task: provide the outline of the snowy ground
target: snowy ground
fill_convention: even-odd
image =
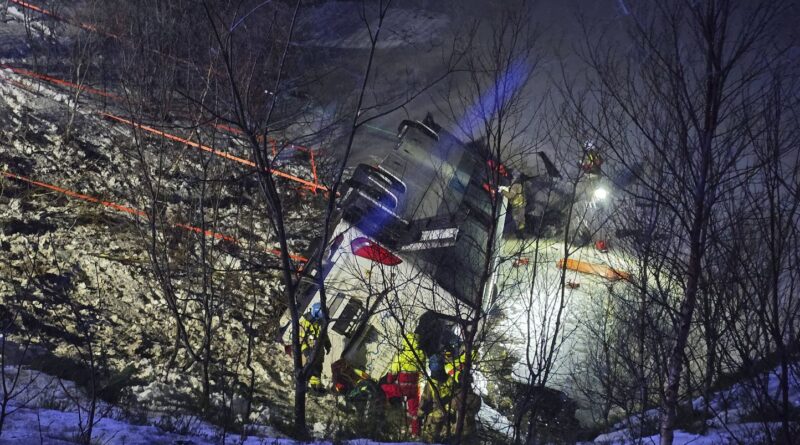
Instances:
[[[85,426],[87,419],[79,417],[77,403],[87,407],[86,394],[72,382],[56,378],[39,372],[23,369],[19,378],[20,386],[26,388],[17,394],[8,407],[9,414],[5,421],[0,439],[0,445],[25,444],[63,445],[74,444],[81,431],[79,425]],[[93,430],[93,443],[108,445],[204,445],[238,444],[243,445],[291,445],[303,443],[333,444],[329,441],[301,442],[290,439],[268,426],[257,426],[246,436],[224,432],[218,427],[191,416],[174,417],[147,415],[134,416],[130,411],[101,402],[98,408],[99,415]],[[337,443],[356,445],[378,445],[382,442],[356,439]],[[8,375],[14,375],[17,369],[9,366],[5,369]],[[136,416],[137,422],[131,421]]]
[[[72,444],[80,432],[78,425],[85,421],[77,416],[76,401],[86,405],[86,395],[71,382],[23,369],[20,380],[28,387],[10,405],[0,444],[34,443],[55,444]],[[181,444],[210,445],[223,443],[223,434],[219,428],[190,416],[170,419],[154,416],[143,416],[135,423],[131,421],[131,414],[121,408],[102,403],[98,409],[104,415],[94,426],[95,443],[136,445],[141,444]],[[754,394],[742,383],[728,389],[715,393],[711,405],[716,415],[707,421],[708,431],[703,435],[676,430],[675,445],[701,444],[710,445],[733,443],[751,443],[763,440],[765,424],[742,420],[752,408]],[[641,437],[632,432],[639,419],[631,418],[617,424],[615,431],[602,434],[590,442],[610,445],[659,444],[659,435]],[[224,444],[295,444],[299,442],[288,439],[269,427],[260,427],[256,432],[244,438],[235,434],[224,434]],[[794,374],[792,378],[793,386],[790,400],[796,407],[800,407],[800,375]],[[777,395],[778,383],[776,369],[766,377],[769,392]],[[354,445],[369,445],[379,443],[362,439],[345,442]],[[645,413],[646,422],[655,422],[658,413],[653,410]],[[493,414],[490,409],[484,409],[481,416],[488,421]],[[696,399],[692,403],[697,410],[703,405],[702,399]],[[15,368],[7,367],[7,373],[14,374]],[[777,430],[778,424],[773,422],[770,427]],[[499,422],[503,421],[502,416],[493,418]],[[327,444],[332,442],[320,441],[314,443]]]
[[[12,295],[25,288],[30,280],[46,274],[62,275],[64,267],[88,272],[76,284],[76,295],[108,308],[109,326],[120,327],[107,336],[114,341],[108,348],[111,361],[118,369],[132,364],[148,383],[135,388],[135,402],[154,409],[156,414],[131,415],[129,408],[104,406],[109,413],[97,423],[95,433],[98,443],[121,444],[209,444],[221,442],[219,429],[185,414],[164,416],[165,395],[182,396],[197,390],[197,380],[187,381],[176,374],[160,376],[159,363],[167,355],[169,323],[163,305],[152,299],[146,283],[149,277],[134,221],[129,216],[9,179],[0,179],[0,295]],[[95,112],[102,106],[87,95],[82,95],[76,108],[78,115],[72,141],[61,140],[66,113],[75,103],[71,90],[39,82],[0,68],[0,169],[129,206],[142,204],[128,186],[138,183],[122,169],[131,162],[124,149],[131,129],[102,120]],[[80,392],[69,382],[42,375],[36,397],[21,396],[11,407],[15,411],[6,421],[0,443],[72,443],[78,432],[78,411],[69,393]],[[504,264],[505,288],[514,288],[516,293],[505,296],[520,302],[508,312],[539,317],[553,315],[558,271],[554,264],[563,254],[563,245],[550,241],[542,245],[539,287],[527,286],[532,265],[513,266],[511,261]],[[701,436],[682,431],[676,432],[676,443],[723,444],[733,437],[755,439],[764,426],[741,421],[748,403],[744,387],[735,387],[717,396],[712,404],[718,413],[709,422],[709,435]],[[594,295],[610,283],[570,271],[566,280],[581,285],[566,292],[565,330],[572,333],[558,358],[551,384],[569,391],[569,365],[586,350],[576,332],[583,312],[589,308]],[[288,360],[273,347],[262,345],[256,365],[260,386],[273,406],[257,408],[260,424],[266,424],[290,405]],[[452,25],[443,13],[424,14],[406,10],[388,25],[387,48],[426,43],[423,38]],[[9,6],[9,21],[0,25],[0,63],[25,64],[30,51],[19,9]],[[268,229],[256,218],[250,231],[238,231],[234,208],[227,209],[219,220],[218,231],[257,239],[261,246],[268,246]],[[174,216],[183,216],[177,205],[190,200],[193,192],[178,180],[196,172],[196,161],[174,170],[165,192],[174,199]],[[348,34],[333,43],[320,28],[305,44],[334,44],[341,48],[357,48],[364,35]],[[639,443],[627,422],[595,439],[596,443]],[[622,259],[586,248],[577,253],[576,258],[624,268]],[[243,443],[294,443],[267,427],[262,427],[257,437],[250,437]],[[329,413],[332,397],[309,399],[310,417],[324,418]],[[507,420],[485,405],[480,416],[486,424],[508,431]],[[524,319],[510,317],[507,326],[509,334],[522,342],[526,334]],[[800,391],[795,377],[792,403],[800,407]],[[272,283],[265,277],[258,291],[268,295]],[[224,199],[241,195],[237,188],[222,191]],[[308,244],[300,238],[292,240],[292,247],[301,250]],[[534,306],[526,306],[520,296],[535,295]],[[296,175],[309,174],[302,167],[286,165]],[[326,434],[326,426],[317,421],[314,430],[319,435]],[[299,205],[313,205],[303,194],[296,194]],[[331,3],[319,7],[318,14],[330,15]],[[517,253],[519,243],[509,242],[506,253]],[[240,443],[240,436],[226,435],[225,443]],[[643,437],[644,443],[658,443],[658,436]],[[46,34],[48,28],[34,21],[34,28]],[[55,353],[70,354],[63,344]],[[295,214],[292,222],[298,226],[302,215]],[[141,349],[147,350],[147,358],[137,357]],[[721,401],[740,400],[740,405],[725,403]],[[373,444],[369,441],[352,441],[356,444]],[[529,249],[524,254],[531,258],[534,252]],[[232,254],[228,262],[239,261]]]
[[[84,406],[87,402],[82,392],[73,383],[42,374],[23,371],[21,382],[34,382],[14,400],[25,403],[17,404],[13,400],[8,409],[11,413],[5,421],[0,441],[1,445],[24,444],[43,444],[62,445],[73,444],[80,433],[79,425],[87,421],[78,417],[75,403],[77,399]],[[117,407],[101,404],[99,411],[107,414],[94,424],[93,443],[112,445],[217,445],[224,444],[261,445],[288,445],[302,443],[287,438],[270,427],[259,427],[257,431],[245,437],[237,434],[223,433],[219,428],[190,416],[174,419],[155,417],[141,417],[138,423],[131,423],[130,414]],[[362,440],[343,442],[354,445],[378,444],[378,442]],[[9,367],[6,372],[13,373],[16,369]],[[318,441],[317,444],[329,444],[332,442]]]
[[[31,19],[34,29],[48,30],[38,15],[29,17],[11,4],[0,25],[0,173],[25,177],[27,181],[4,175],[0,176],[0,299],[19,301],[37,322],[55,325],[67,339],[73,326],[63,308],[48,304],[45,293],[63,291],[80,304],[95,308],[101,322],[97,324],[97,346],[104,351],[110,368],[117,371],[130,367],[147,385],[128,393],[126,401],[155,409],[197,395],[199,380],[182,378],[180,370],[164,372],[172,348],[170,315],[154,286],[142,236],[142,218],[32,183],[36,181],[96,199],[139,210],[146,210],[148,203],[141,193],[141,177],[133,167],[130,127],[104,120],[99,110],[124,115],[124,110],[87,92],[75,99],[74,89],[14,72],[9,66],[33,69],[28,42],[42,37],[34,33],[28,38],[21,18]],[[250,327],[258,331],[253,367],[259,394],[268,401],[269,410],[262,401],[255,409],[256,421],[269,422],[291,407],[289,359],[275,350],[271,335],[275,328],[266,324],[271,314],[283,309],[269,299],[276,282],[268,272],[249,278],[247,290],[237,281],[223,293],[241,307],[260,298],[256,311],[261,320]],[[210,240],[220,263],[233,272],[245,260],[270,261],[271,255],[263,252],[274,247],[252,179],[245,178],[219,189],[219,212],[209,224],[211,229],[240,240],[240,247],[219,239]],[[197,187],[184,179],[195,177],[202,160],[200,152],[148,136],[145,156],[165,155],[179,164],[164,174],[161,191],[169,223],[196,226],[192,206]],[[241,361],[247,341],[242,341],[243,319],[232,314],[218,328],[220,360]],[[294,187],[286,187],[290,225],[304,229],[309,210],[315,208],[315,197]],[[74,414],[43,411],[42,428],[65,441],[72,433],[66,424],[76,424]],[[30,433],[37,409],[22,408],[1,436],[10,443],[28,443],[7,438]],[[230,137],[216,130],[204,139],[240,156],[247,155]],[[57,339],[34,338],[47,344],[54,356],[74,356],[74,347]],[[244,169],[234,163],[213,159],[216,174],[242,178]],[[202,237],[194,231],[172,226],[165,234],[178,243]],[[289,173],[310,178],[309,166],[288,158],[280,167]],[[290,240],[290,249],[301,253],[309,243],[299,228]],[[72,136],[67,142],[63,136],[71,109],[75,111]],[[178,126],[156,121],[154,125],[171,125],[163,130],[190,135]],[[113,430],[114,419],[103,420],[98,431]],[[312,420],[317,405],[309,403]],[[128,438],[110,443],[132,443]],[[295,209],[306,208],[302,215]]]
[[[769,427],[773,432],[779,430],[780,424],[776,422],[760,422],[748,421],[748,416],[752,417],[760,392],[753,391],[752,387],[740,382],[729,388],[718,392],[713,395],[710,405],[713,417],[705,421],[708,430],[705,434],[693,433],[680,430],[675,431],[675,445],[709,445],[764,442],[766,438],[765,430]],[[638,417],[618,423],[615,427],[615,431],[603,434],[594,439],[594,443],[613,445],[642,444],[659,444],[661,435],[640,436],[634,433],[635,425],[641,423]],[[800,371],[795,363],[794,371],[790,377],[790,402],[794,408],[800,408]],[[771,395],[776,403],[779,395],[779,369],[774,369],[767,375],[762,376],[766,386],[766,393]],[[657,422],[658,411],[652,410],[644,414],[645,422]],[[699,410],[703,409],[704,401],[701,397],[692,401],[692,409]]]

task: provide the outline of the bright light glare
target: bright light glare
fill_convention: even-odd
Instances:
[[[594,197],[599,200],[603,200],[607,198],[608,194],[608,192],[605,188],[601,187],[598,187],[594,192]]]

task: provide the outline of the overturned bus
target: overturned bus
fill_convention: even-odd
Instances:
[[[483,311],[487,307],[478,307],[479,301],[489,301],[496,288],[496,273],[485,274],[484,270],[496,271],[496,248],[490,249],[490,236],[495,246],[500,244],[506,211],[506,199],[497,190],[508,173],[481,145],[464,143],[438,126],[429,116],[423,121],[403,121],[398,130],[397,143],[393,151],[377,166],[358,165],[343,191],[337,210],[337,223],[324,252],[322,273],[327,303],[328,333],[332,348],[325,358],[322,377],[330,378],[330,364],[343,358],[376,378],[385,374],[406,333],[420,331],[420,318],[428,320],[420,347],[429,356],[435,352],[444,337],[439,331],[472,311]],[[303,279],[298,290],[298,310],[302,313],[320,300],[319,277],[312,275]],[[284,344],[290,343],[291,333],[288,329],[283,336]],[[432,315],[442,322],[429,323]],[[288,324],[288,313],[282,322]]]

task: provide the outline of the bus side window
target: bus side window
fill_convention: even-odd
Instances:
[[[312,277],[303,277],[298,285],[296,293],[297,308],[306,308],[319,289],[316,279]]]
[[[355,329],[364,311],[363,306],[359,300],[350,299],[333,325],[332,329],[336,332],[347,337],[350,337]]]
[[[345,298],[344,294],[340,293],[337,293],[328,304],[328,313],[331,317],[335,315]]]

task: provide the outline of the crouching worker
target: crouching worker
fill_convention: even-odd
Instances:
[[[409,333],[403,338],[401,349],[392,360],[389,373],[381,381],[381,387],[388,401],[400,398],[404,399],[409,423],[410,431],[412,436],[420,436],[420,423],[418,417],[420,394],[419,384],[422,366],[425,361],[425,355],[419,346],[417,334]]]
[[[320,303],[314,303],[306,313],[300,318],[300,338],[301,352],[303,359],[303,366],[306,366],[312,358],[313,352],[317,342],[322,342],[325,353],[329,352],[331,348],[331,344],[326,334],[321,335],[321,325],[325,318],[325,314]],[[321,377],[324,359],[324,355],[321,350],[313,359],[310,366],[310,376],[308,382],[310,388],[318,392],[325,391],[321,381]]]
[[[349,398],[354,391],[364,391],[366,384],[370,382],[375,383],[366,372],[353,366],[350,362],[343,358],[336,361],[331,364],[331,372],[334,391],[339,394],[347,396]]]

